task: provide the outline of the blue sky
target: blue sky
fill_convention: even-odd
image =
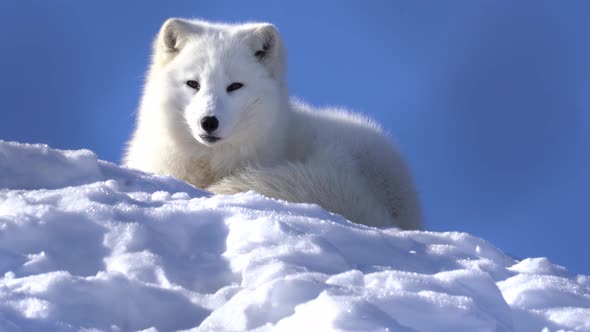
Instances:
[[[376,118],[393,135],[413,170],[425,211],[427,228],[436,231],[465,231],[484,238],[516,257],[544,256],[576,273],[590,274],[589,248],[590,210],[590,38],[589,3],[582,1],[355,1],[314,2],[245,1],[51,1],[6,0],[0,2],[0,60],[2,113],[0,139],[44,143],[57,148],[89,148],[103,159],[119,162],[124,143],[131,132],[153,38],[166,17],[194,17],[224,21],[270,21],[279,27],[288,51],[288,80],[292,94],[314,105],[342,105]]]

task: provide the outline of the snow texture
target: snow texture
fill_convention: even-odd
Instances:
[[[160,177],[126,169],[100,160],[90,151],[59,151],[46,146],[0,142],[0,331],[240,331],[590,331],[590,276],[575,275],[543,258],[516,260],[481,239],[460,232],[443,233],[375,229],[351,223],[312,204],[295,204],[269,199],[252,192],[227,196],[212,195],[169,177]]]

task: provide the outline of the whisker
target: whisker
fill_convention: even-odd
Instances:
[[[260,97],[258,97],[248,105],[249,106],[245,108],[244,112],[249,112],[255,108],[253,107],[259,106],[257,105],[261,104],[261,100]]]

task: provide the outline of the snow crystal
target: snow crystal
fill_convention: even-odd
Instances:
[[[59,151],[40,145],[0,142],[0,331],[219,331],[303,331],[590,331],[590,276],[575,275],[541,257],[517,261],[483,240],[464,233],[442,233],[378,229],[353,224],[312,204],[294,204],[266,198],[252,192],[234,195],[212,195],[169,177],[160,177],[125,169],[97,159],[91,151]]]

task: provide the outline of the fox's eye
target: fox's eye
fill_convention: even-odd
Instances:
[[[243,84],[238,82],[236,82],[231,84],[226,88],[227,90],[227,92],[231,92],[241,88],[242,86],[243,88]]]
[[[200,83],[194,80],[188,80],[186,83],[189,87],[194,89],[198,91],[199,91],[200,87]]]

